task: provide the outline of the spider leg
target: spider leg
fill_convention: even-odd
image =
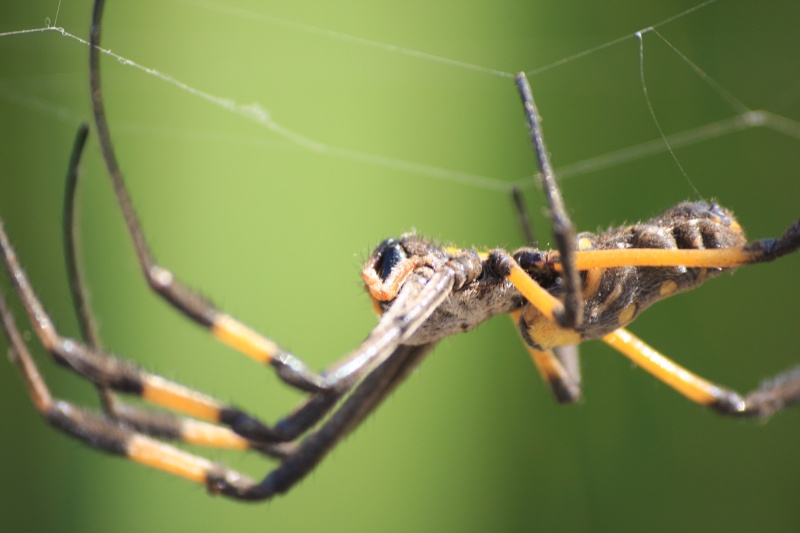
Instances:
[[[517,214],[518,221],[525,240],[527,246],[535,248],[538,246],[534,230],[529,217],[528,212],[521,189],[515,186],[512,190],[512,198]]]
[[[98,386],[140,396],[146,401],[202,419],[226,425],[242,436],[260,442],[277,442],[287,438],[241,410],[179,384],[142,370],[128,361],[115,358],[101,350],[93,349],[72,339],[61,337],[31,286],[18,260],[0,219],[0,255],[12,282],[38,336],[45,348],[57,362],[69,368]],[[164,424],[163,419],[154,419],[154,425]]]
[[[556,401],[563,404],[574,403],[580,400],[582,392],[581,387],[581,379],[577,356],[577,346],[560,347],[544,351],[525,345],[538,371],[550,388]]]
[[[66,177],[63,216],[63,231],[64,253],[70,291],[75,314],[77,318],[82,340],[93,350],[102,350],[101,337],[91,308],[88,290],[83,275],[78,252],[79,242],[78,225],[76,213],[77,194],[80,177],[80,162],[89,132],[87,124],[81,124],[76,134]],[[180,439],[182,432],[182,419],[170,413],[164,412],[151,412],[122,403],[107,386],[95,383],[104,413],[109,417],[128,424],[137,430],[153,437],[172,439]]]
[[[525,343],[527,349],[538,371],[550,388],[559,403],[573,403],[579,400],[581,396],[581,382],[579,352],[578,345],[557,347],[550,351],[537,350]],[[526,241],[526,245],[534,248],[538,246],[521,190],[516,186],[512,190],[512,197],[522,231]],[[516,311],[510,315],[516,327],[519,321],[520,312]]]
[[[303,440],[296,449],[280,466],[271,472],[256,486],[245,487],[229,484],[221,480],[217,488],[220,492],[236,498],[262,500],[287,491],[318,465],[335,445],[373,411],[416,366],[433,347],[435,343],[416,346],[400,345],[384,361],[368,374],[341,406],[321,427]]]
[[[90,80],[92,91],[92,105],[101,148],[112,183],[142,270],[150,288],[180,312],[202,326],[210,330],[215,337],[259,362],[273,366],[280,379],[292,386],[308,392],[318,392],[330,390],[333,386],[330,382],[312,371],[296,357],[231,316],[226,314],[179,281],[172,272],[158,264],[150,251],[136,214],[113,149],[105,114],[100,77],[100,44],[101,20],[104,2],[97,0],[94,5],[90,49]]]
[[[106,385],[95,383],[104,413],[118,422],[127,424],[137,431],[156,438],[184,441],[191,444],[239,449],[247,447],[248,443],[241,437],[232,433],[230,429],[178,416],[169,412],[157,412],[139,408],[123,402]],[[64,252],[72,301],[83,341],[94,351],[102,351],[102,342],[92,311],[87,287],[79,260],[78,246],[79,238],[76,213],[77,191],[80,178],[79,165],[88,134],[88,125],[82,124],[76,134],[67,174],[63,215]],[[261,451],[272,453],[271,448],[262,446]],[[251,442],[249,447],[258,447],[258,444]]]
[[[127,361],[115,358],[103,351],[60,336],[30,284],[11,245],[0,217],[0,255],[19,296],[42,343],[57,361],[92,382],[101,390],[111,389],[139,396],[152,403],[218,424],[227,425],[230,429],[165,413],[145,411],[117,401],[109,417],[138,431],[156,437],[184,441],[191,444],[239,449],[251,448],[273,456],[283,457],[285,453],[280,443],[294,440],[325,416],[372,365],[377,350],[359,350],[327,369],[325,376],[337,387],[331,392],[313,394],[292,413],[281,420],[272,428],[239,409],[199,392],[145,371]],[[401,331],[413,332],[447,294],[453,273],[448,273],[445,284],[437,284],[436,301],[432,302],[414,292],[413,287],[420,287],[422,282],[410,283],[405,298],[416,302],[417,310],[404,313],[402,320],[410,321],[399,328],[395,313],[387,313],[375,330],[374,339],[387,328],[389,334],[382,340],[383,344],[400,342],[393,336]],[[79,286],[83,287],[81,278],[77,278]]]
[[[63,231],[64,253],[73,305],[83,340],[94,349],[102,348],[98,329],[91,310],[89,302],[88,292],[83,281],[77,253],[78,241],[75,203],[79,176],[79,165],[88,135],[88,128],[87,124],[80,124],[74,141],[65,182],[65,198],[62,227]],[[110,389],[102,385],[96,385],[103,411],[112,417],[117,407],[117,400]]]
[[[70,159],[65,185],[65,190],[62,227],[63,231],[64,253],[72,302],[78,322],[82,338],[86,344],[93,348],[102,349],[102,344],[99,332],[91,307],[87,287],[84,280],[78,252],[79,245],[78,224],[76,213],[77,194],[80,177],[79,165],[89,132],[87,124],[81,124],[76,134]]]
[[[774,238],[758,240],[744,246],[714,249],[663,249],[635,248],[608,250],[575,251],[575,262],[579,270],[587,270],[595,268],[636,267],[661,267],[682,266],[692,268],[734,268],[740,266],[771,261],[800,249],[800,221],[796,221],[778,238]],[[561,269],[557,263],[556,268]]]
[[[563,316],[565,306],[563,302],[551,294],[534,280],[517,262],[506,250],[496,249],[489,253],[488,263],[493,270],[508,280],[525,298],[531,304],[554,323],[560,324],[557,316]]]
[[[549,157],[544,140],[540,120],[529,83],[524,73],[520,72],[515,78],[523,104],[529,128],[529,133],[537,160],[541,182],[551,210],[554,237],[561,256],[564,269],[561,274],[564,284],[564,298],[562,304],[553,309],[554,318],[557,324],[565,328],[573,328],[582,322],[583,306],[581,296],[581,283],[574,257],[575,253],[575,230],[566,210]]]
[[[72,340],[61,337],[32,289],[9,241],[0,218],[0,251],[9,274],[42,342],[57,361],[88,379],[101,389],[112,389],[140,396],[147,401],[206,420],[227,425],[233,430],[165,413],[150,412],[117,402],[109,418],[115,418],[116,427],[126,423],[131,428],[155,437],[182,440],[191,444],[239,449],[252,448],[271,455],[284,456],[281,446],[269,443],[293,440],[319,421],[340,399],[343,394],[371,367],[376,350],[359,350],[330,368],[327,373],[336,379],[337,393],[314,394],[293,413],[283,419],[272,429],[240,410],[201,393],[142,370],[126,361],[114,358],[100,350],[96,350]],[[399,319],[389,312],[376,330],[375,339],[388,329],[378,344],[392,346],[401,338],[396,336],[404,329],[414,331],[446,295],[450,285],[438,283],[437,300],[432,303],[425,298],[412,300],[419,306]],[[396,320],[409,320],[401,329]],[[453,283],[450,273],[445,281]]]
[[[644,369],[691,400],[704,405],[709,405],[722,414],[745,416],[767,416],[776,411],[800,402],[800,367],[785,372],[768,381],[764,382],[760,388],[743,396],[729,389],[721,387],[702,378],[675,363],[623,328],[621,328],[605,336],[602,340]]]
[[[279,421],[274,430],[238,409],[200,393],[146,372],[127,362],[113,358],[105,352],[61,337],[38,299],[18,261],[0,220],[0,249],[3,261],[41,341],[55,359],[93,382],[105,399],[104,406],[108,415],[128,424],[137,430],[160,438],[181,439],[194,444],[239,448],[250,446],[269,454],[282,456],[281,447],[272,443],[294,440],[326,415],[369,367],[372,355],[350,356],[326,371],[325,378],[331,383],[332,391],[314,394],[291,414]],[[78,154],[87,134],[83,128],[78,135],[68,178],[67,202],[65,211],[66,253],[71,285],[82,329],[93,344],[100,344],[99,336],[93,325],[84,283],[77,263],[74,206]],[[236,434],[230,433],[227,429],[165,413],[152,413],[113,401],[108,391],[113,388],[122,392],[136,394],[153,403],[217,423],[228,425]],[[419,320],[425,319],[435,306],[429,309]]]
[[[262,500],[287,491],[318,465],[335,445],[377,407],[416,366],[436,343],[415,346],[398,345],[383,357],[383,361],[367,374],[343,403],[322,426],[309,435],[293,449],[278,467],[267,475],[258,485],[231,483],[221,477],[211,490],[237,499],[254,500]]]
[[[238,499],[253,500],[266,499],[288,490],[314,468],[336,444],[343,437],[366,417],[416,365],[435,343],[411,346],[404,344],[450,293],[456,274],[448,268],[433,274],[430,279],[410,278],[404,285],[392,306],[382,316],[380,321],[367,338],[339,367],[338,371],[348,373],[350,364],[366,358],[370,360],[369,369],[340,407],[316,430],[290,451],[280,465],[266,476],[259,485],[232,483],[228,479],[209,480],[209,489],[214,492],[219,492]]]
[[[566,403],[573,403],[577,401],[581,398],[581,370],[580,368],[579,349],[578,345],[569,345],[567,346],[555,347],[552,351],[557,359],[561,364],[569,377],[571,389],[573,394]]]
[[[172,273],[158,265],[149,251],[121,173],[111,142],[102,96],[99,63],[101,23],[104,0],[97,0],[94,5],[90,52],[90,81],[92,89],[92,101],[98,135],[108,171],[139,260],[140,265],[151,288],[184,314],[211,331],[217,338],[257,360],[274,367],[279,377],[285,382],[300,389],[315,393],[294,412],[277,424],[280,429],[265,433],[263,425],[256,425],[256,434],[263,433],[259,440],[291,440],[322,418],[363,374],[372,360],[372,354],[354,354],[355,359],[342,362],[321,375],[312,372],[300,360],[232,317],[222,312],[178,281]],[[223,422],[233,426],[236,432],[252,437],[246,425],[253,420],[247,416],[241,424],[232,415]]]
[[[36,408],[51,425],[95,448],[112,454],[126,457],[134,461],[198,482],[203,482],[208,472],[213,472],[216,477],[222,476],[245,480],[244,476],[202,458],[173,447],[136,432],[130,427],[102,414],[81,408],[52,396],[40,374],[16,326],[2,294],[0,292],[0,323],[10,343],[9,355],[12,361],[21,372],[30,396]]]
[[[0,292],[0,313],[4,329],[10,341],[12,358],[22,373],[34,403],[51,425],[94,447],[205,485],[214,493],[221,492],[240,499],[263,499],[287,490],[309,472],[343,436],[359,423],[408,373],[434,345],[408,346],[403,344],[450,293],[455,275],[451,270],[435,273],[429,280],[414,279],[404,287],[392,308],[383,315],[380,322],[358,349],[332,368],[341,383],[355,383],[367,374],[340,408],[318,429],[297,445],[277,446],[271,452],[283,462],[259,484],[236,472],[138,433],[130,425],[52,398],[38,372]],[[221,433],[204,433],[200,426],[191,426],[198,438],[207,437],[220,438]],[[231,434],[241,445],[227,446],[233,448],[247,448],[249,443],[235,435]],[[206,432],[226,429],[205,424]],[[311,401],[305,405],[312,405],[319,418],[319,405]],[[4,232],[0,231],[0,243],[7,245]],[[191,443],[202,443],[182,435],[181,439]],[[7,259],[10,248],[3,247]],[[11,264],[16,260],[11,249]],[[184,420],[188,423],[203,424],[192,420]]]

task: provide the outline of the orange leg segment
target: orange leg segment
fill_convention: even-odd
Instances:
[[[682,266],[694,268],[730,268],[752,263],[758,261],[763,255],[758,252],[750,251],[742,247],[719,249],[682,249],[678,250],[666,249],[622,249],[581,251],[575,253],[577,269],[582,271],[593,268],[638,267],[665,267]],[[556,269],[561,270],[560,264]]]
[[[704,405],[725,404],[723,409],[727,411],[740,412],[745,411],[745,402],[739,395],[728,390],[719,387],[689,371],[666,357],[623,328],[619,328],[601,339],[644,369],[691,400]]]
[[[228,315],[223,314],[218,317],[211,327],[212,334],[223,342],[261,363],[269,364],[274,356],[282,350],[272,341],[262,336],[250,328]]]
[[[544,315],[552,321],[557,322],[555,315],[558,311],[563,311],[563,306],[562,302],[550,294],[537,283],[515,262],[509,266],[509,271],[506,277],[525,298],[529,302],[535,307]]]

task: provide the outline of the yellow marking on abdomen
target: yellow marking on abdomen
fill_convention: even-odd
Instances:
[[[581,334],[575,330],[559,326],[556,322],[540,312],[536,308],[529,306],[524,312],[524,320],[527,327],[527,332],[528,336],[535,345],[535,349],[548,350],[556,347],[580,344],[583,340]]]
[[[605,270],[606,269],[597,268],[586,271],[585,282],[582,291],[582,297],[585,302],[596,295],[599,289]]]
[[[673,280],[667,280],[660,285],[659,290],[659,295],[662,297],[666,297],[672,295],[677,289],[677,283]]]
[[[631,303],[620,312],[618,316],[618,322],[620,326],[624,326],[633,320],[638,307],[636,303]]]

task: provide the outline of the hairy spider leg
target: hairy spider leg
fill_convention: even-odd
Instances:
[[[575,250],[575,236],[563,208],[563,203],[544,143],[538,114],[527,78],[522,72],[515,78],[522,97],[542,181],[553,211],[554,227],[558,248],[554,270],[560,272],[564,281],[564,301],[553,296],[536,282],[508,253],[501,250],[493,252],[496,263],[506,277],[540,313],[555,325],[553,334],[559,336],[556,347],[571,347],[580,342],[580,336],[573,328],[581,323],[581,313],[569,311],[577,295],[578,307],[582,309],[584,299],[574,281],[578,271],[594,270],[595,280],[603,269],[622,267],[642,267],[733,268],[744,265],[771,261],[800,249],[800,220],[791,225],[780,238],[759,240],[746,245],[719,249],[657,249],[639,248],[608,250]],[[688,398],[702,404],[710,405],[725,414],[766,415],[784,406],[800,402],[800,370],[791,370],[768,381],[759,389],[744,396],[713,384],[695,375],[665,357],[622,327],[602,337],[604,341]],[[529,352],[538,370],[560,402],[571,402],[580,397],[580,377],[577,370],[568,370],[563,360],[551,350],[543,350],[527,345]],[[515,322],[519,322],[521,310],[511,314]],[[521,203],[515,196],[519,212],[524,213]],[[630,321],[620,317],[621,324]],[[566,355],[571,365],[573,356]]]

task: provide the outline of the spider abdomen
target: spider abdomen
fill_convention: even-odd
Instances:
[[[598,338],[630,323],[645,309],[661,299],[695,288],[708,279],[732,268],[689,268],[685,266],[622,266],[611,268],[592,268],[581,272],[582,283],[583,321],[574,330],[558,328],[532,306],[527,306],[522,315],[520,326],[531,343],[537,348],[545,349]],[[577,250],[582,251],[633,249],[688,250],[723,249],[746,245],[746,237],[730,211],[712,202],[683,202],[651,219],[631,225],[614,228],[600,234],[582,233],[577,236]],[[549,291],[560,297],[561,284],[557,282]]]
[[[598,235],[583,233],[578,236],[579,250],[642,249],[685,250],[702,250],[731,248],[746,245],[746,236],[730,211],[712,202],[684,202],[647,221],[610,230]],[[590,325],[592,318],[615,310],[621,314],[620,326],[631,321],[639,312],[656,301],[675,294],[696,288],[704,281],[732,269],[718,268],[688,268],[684,266],[632,266],[627,267],[587,270],[584,276],[583,295],[586,305],[585,322]],[[635,309],[628,306],[635,305]]]

